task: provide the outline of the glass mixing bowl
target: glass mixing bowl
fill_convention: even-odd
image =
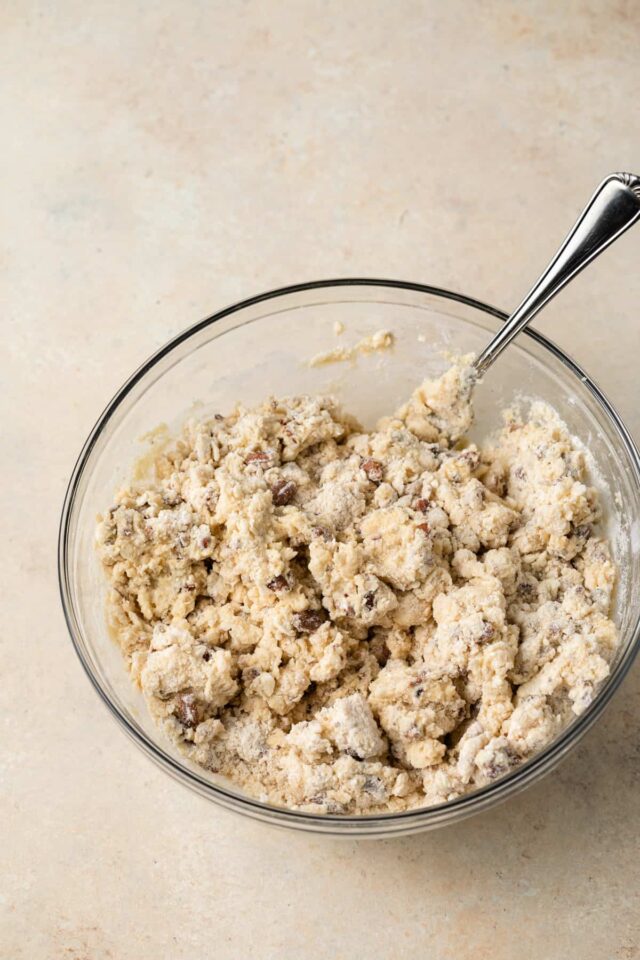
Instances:
[[[187,762],[152,722],[139,691],[133,687],[120,652],[106,630],[104,606],[106,584],[94,547],[95,516],[109,507],[113,493],[126,480],[143,449],[140,438],[163,422],[176,432],[188,415],[228,411],[239,400],[249,406],[271,395],[333,392],[367,427],[396,407],[426,375],[438,375],[447,365],[442,354],[479,351],[504,320],[504,313],[466,297],[417,284],[360,279],[315,282],[273,291],[229,307],[184,331],[162,348],[133,374],[105,409],[86,442],[73,471],[63,509],[59,540],[59,575],[63,607],[73,643],[89,679],[125,732],[159,765],[185,785],[217,804],[262,821],[295,829],[336,835],[393,836],[440,826],[482,810],[522,789],[545,774],[569,751],[596,720],[628,671],[640,640],[640,530],[640,461],[637,449],[615,410],[592,380],[566,354],[539,333],[528,329],[496,363],[476,392],[476,422],[471,436],[481,438],[499,425],[501,411],[519,396],[542,398],[554,406],[591,456],[593,483],[600,489],[605,509],[605,522],[620,574],[614,611],[621,642],[610,675],[587,710],[537,756],[488,786],[444,804],[396,814],[345,816],[304,813],[259,802],[226,781]],[[351,343],[382,328],[392,330],[397,340],[392,351],[359,358],[357,362],[310,367],[308,359],[342,342]],[[336,320],[346,325],[341,340],[333,331]]]

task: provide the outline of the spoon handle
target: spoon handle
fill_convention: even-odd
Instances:
[[[474,366],[479,377],[483,374],[511,341],[552,298],[581,270],[640,218],[640,177],[627,173],[617,173],[609,176],[601,183],[550,264],[531,290],[476,360]]]

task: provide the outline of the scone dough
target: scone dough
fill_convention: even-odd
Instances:
[[[599,518],[597,494],[587,483],[584,456],[555,412],[539,403],[524,418],[507,413],[502,431],[480,448],[462,440],[472,421],[468,358],[453,365],[439,380],[425,382],[399,411],[368,434],[330,398],[306,396],[267,401],[260,407],[189,423],[180,438],[156,459],[152,478],[122,490],[98,527],[99,552],[110,583],[109,620],[135,680],[140,685],[153,716],[190,759],[265,801],[308,811],[350,814],[397,811],[445,801],[499,778],[539,750],[588,705],[606,674],[618,639],[609,613],[616,572],[607,545],[594,530]]]

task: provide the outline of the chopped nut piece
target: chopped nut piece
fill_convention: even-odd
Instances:
[[[312,529],[312,533],[314,537],[322,539],[327,542],[331,540],[331,535],[329,531],[324,527],[314,526]]]
[[[292,619],[293,624],[296,630],[302,633],[314,633],[323,623],[326,619],[320,611],[312,610],[306,610],[294,615]]]
[[[270,462],[271,458],[270,454],[264,451],[259,450],[248,454],[244,459],[245,464],[256,463],[263,465]]]
[[[267,587],[274,592],[277,592],[289,589],[289,583],[284,575],[278,575],[267,583]]]
[[[495,630],[493,626],[488,622],[484,620],[481,632],[479,638],[479,642],[485,642],[491,639],[495,636]]]
[[[193,694],[184,694],[177,698],[176,707],[176,716],[183,727],[191,729],[197,726],[198,720],[198,713],[196,699]]]
[[[275,506],[283,506],[288,505],[294,500],[297,490],[297,486],[293,481],[279,480],[271,486],[272,499]]]
[[[369,480],[375,483],[379,483],[382,481],[384,474],[384,469],[382,464],[377,460],[369,458],[362,463],[362,468],[366,474]]]

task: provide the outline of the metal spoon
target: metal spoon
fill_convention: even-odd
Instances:
[[[514,338],[557,293],[590,262],[640,218],[640,177],[627,173],[616,173],[609,176],[601,183],[550,264],[524,299],[474,362],[473,367],[477,378],[481,377],[495,360]]]

